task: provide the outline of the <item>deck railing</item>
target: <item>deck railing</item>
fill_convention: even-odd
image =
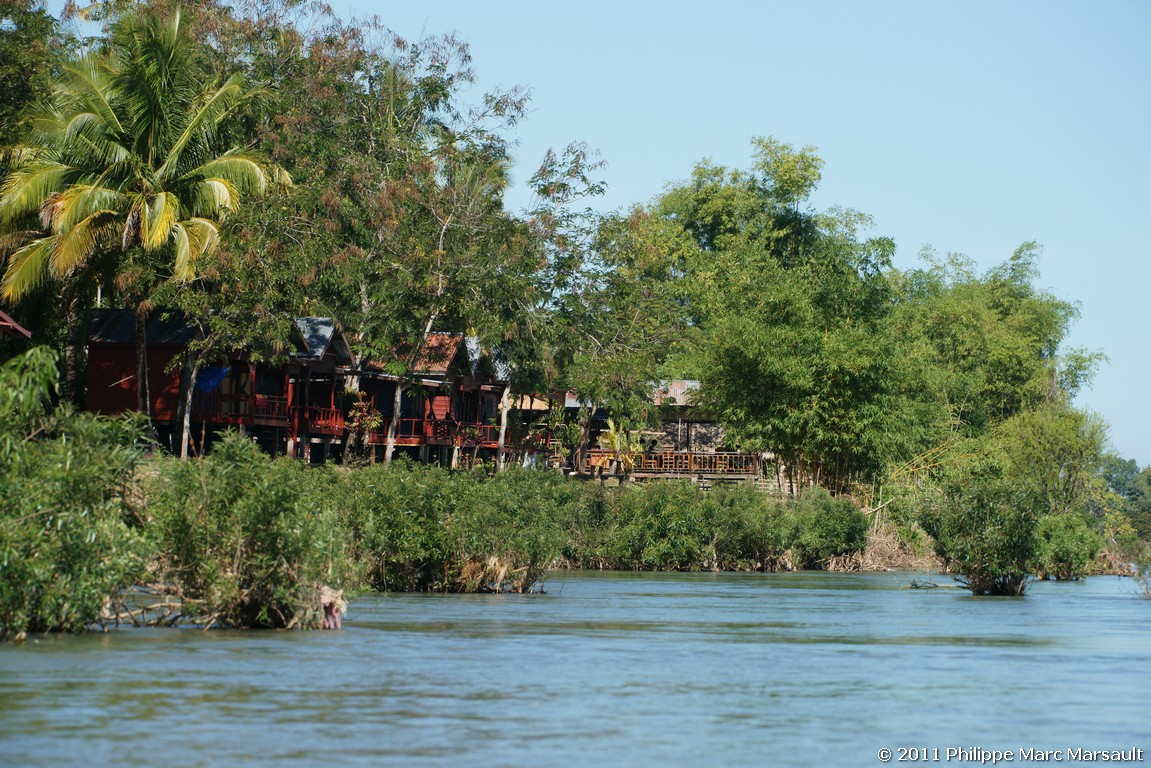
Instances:
[[[458,445],[464,447],[472,447],[478,443],[484,446],[494,446],[498,441],[499,429],[498,425],[461,423],[447,420],[411,418],[398,419],[396,435],[397,444],[410,446],[432,443]],[[369,434],[369,444],[380,445],[386,444],[390,419],[384,419],[380,427]]]
[[[425,423],[423,419],[417,418],[400,418],[397,423],[396,430],[396,439],[398,444],[405,445],[420,445],[425,439]],[[385,418],[378,429],[368,433],[369,444],[378,445],[385,445],[387,441],[387,434],[392,420]]]
[[[460,445],[471,448],[477,444],[489,447],[498,445],[499,435],[499,426],[490,424],[468,423],[459,423],[457,427]]]
[[[296,416],[297,430],[301,433],[313,433],[337,435],[342,434],[344,427],[344,415],[339,409],[313,406],[304,406],[291,409]]]
[[[269,426],[288,426],[290,418],[287,398],[274,396],[235,394],[211,392],[209,393],[194,393],[193,398],[193,419],[207,423],[224,424],[239,424]]]
[[[200,393],[193,393],[192,414],[194,420],[209,423],[236,424],[249,423],[249,400],[247,394],[227,394],[219,392]]]
[[[625,469],[629,469],[632,476],[674,476],[693,477],[738,476],[754,477],[759,473],[759,460],[757,455],[729,452],[706,453],[671,451],[634,453],[624,458]],[[602,449],[591,449],[588,453],[588,467],[610,471],[619,471],[613,451]]]
[[[288,426],[290,419],[288,401],[286,397],[259,395],[255,395],[253,422],[257,425],[280,426]]]

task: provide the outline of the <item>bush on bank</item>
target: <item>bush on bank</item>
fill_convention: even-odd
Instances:
[[[322,583],[346,581],[355,565],[346,554],[347,536],[332,508],[318,504],[303,490],[316,487],[306,468],[298,462],[267,458],[252,441],[233,433],[222,440],[207,457],[192,461],[162,460],[148,490],[149,531],[157,548],[156,577],[178,597],[183,615],[201,624],[237,627],[289,627],[317,622],[316,597]]]
[[[157,457],[147,464],[142,492],[132,494],[125,482],[140,460],[139,425],[61,412],[56,422],[38,421],[39,436],[5,455],[0,561],[0,629],[9,637],[28,631],[77,630],[100,620],[101,613],[132,584],[157,583],[180,604],[178,618],[226,627],[317,626],[319,586],[350,590],[455,591],[532,590],[551,566],[654,570],[774,570],[826,567],[833,559],[861,551],[867,543],[869,518],[846,499],[815,488],[790,501],[768,495],[749,484],[719,485],[706,493],[687,481],[610,486],[519,468],[491,476],[482,471],[456,473],[400,462],[390,467],[309,467],[295,460],[267,458],[251,440],[233,434],[221,440],[209,456],[188,461]],[[1100,543],[1088,520],[1073,516],[1036,519],[1034,500],[1007,484],[990,481],[956,486],[923,522],[975,593],[1018,594],[1029,572],[1071,579],[1084,572]]]
[[[0,370],[0,638],[19,638],[30,632],[80,631],[101,620],[110,598],[142,578],[149,551],[133,509],[126,503],[126,484],[143,452],[143,432],[139,420],[101,418],[50,407],[56,375],[56,355],[41,347],[6,362]]]

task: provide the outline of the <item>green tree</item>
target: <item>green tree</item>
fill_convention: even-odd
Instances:
[[[656,416],[652,396],[659,379],[660,366],[683,337],[685,326],[678,284],[673,278],[675,261],[685,242],[675,227],[638,209],[627,216],[609,216],[600,221],[590,256],[567,290],[560,295],[551,312],[552,321],[566,336],[555,341],[561,363],[559,382],[581,402],[579,421],[581,432],[577,465],[582,466],[582,452],[588,445],[591,410],[600,406],[613,415],[621,435],[644,426]]]
[[[731,440],[751,450],[773,452],[796,489],[813,483],[844,491],[854,481],[871,479],[900,454],[899,436],[911,414],[900,402],[901,362],[885,325],[893,296],[888,274],[894,246],[890,239],[861,237],[872,221],[858,212],[835,209],[822,214],[803,209],[803,202],[819,182],[822,164],[811,147],[796,150],[771,138],[754,139],[754,161],[750,171],[733,171],[702,162],[687,183],[667,191],[654,210],[689,236],[696,247],[685,251],[676,273],[684,288],[683,303],[694,331],[692,368],[700,374],[702,404],[719,417]]]
[[[6,0],[0,4],[0,148],[17,144],[23,133],[22,122],[26,112],[37,99],[45,97],[50,89],[52,69],[60,50],[67,47],[54,19],[34,0]],[[0,158],[0,179],[4,174],[5,166]]]
[[[217,79],[196,36],[178,9],[165,16],[142,8],[129,11],[112,24],[106,47],[65,64],[47,107],[35,115],[27,147],[16,154],[11,174],[0,190],[0,226],[13,245],[0,286],[1,297],[16,302],[49,277],[65,281],[76,296],[89,294],[115,277],[118,288],[137,300],[139,338],[157,279],[185,283],[196,277],[198,261],[219,243],[219,221],[238,207],[244,194],[262,195],[273,169],[257,154],[225,141],[227,122],[250,96],[239,76]],[[148,408],[140,376],[141,411]]]

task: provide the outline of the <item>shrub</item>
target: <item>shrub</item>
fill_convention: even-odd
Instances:
[[[975,483],[967,490],[954,489],[934,521],[937,545],[962,584],[976,595],[1022,595],[1026,588],[1026,581],[1037,546],[1036,528],[1037,510],[1042,502],[1026,489],[1018,489],[1003,481],[994,479]]]
[[[629,485],[619,489],[614,498],[613,510],[605,536],[604,557],[610,567],[646,570],[698,570],[704,567],[707,544],[700,512],[698,489],[688,482],[667,481],[640,485]]]
[[[1059,515],[1049,515],[1039,520],[1037,534],[1037,550],[1035,558],[1035,570],[1040,577],[1061,580],[1076,580],[1085,576],[1101,550],[1103,541],[1094,524],[1081,514],[1068,513]]]
[[[132,419],[108,419],[61,409],[54,413],[48,411],[55,373],[52,355],[44,350],[34,350],[0,368],[0,637],[19,638],[30,632],[81,631],[101,619],[104,608],[144,574],[148,552],[125,503],[126,482],[144,450],[142,424]]]
[[[799,529],[794,548],[796,566],[807,568],[824,566],[831,558],[858,552],[866,546],[869,523],[867,516],[845,497],[833,497],[823,488],[814,487],[805,490],[796,500],[795,509]]]
[[[316,506],[305,490],[315,470],[289,459],[271,460],[250,440],[230,432],[204,458],[188,461],[168,460],[149,498],[155,538],[164,575],[183,602],[183,615],[205,624],[235,627],[291,627],[318,623],[317,594],[321,583],[340,588],[348,578],[347,536],[332,508]]]
[[[720,485],[703,495],[700,501],[709,539],[710,567],[719,570],[741,570],[776,571],[785,567],[787,553],[794,545],[798,531],[796,518],[785,505],[770,498],[750,484],[741,483],[734,485]]]

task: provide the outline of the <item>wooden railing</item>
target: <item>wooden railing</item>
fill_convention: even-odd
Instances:
[[[305,406],[303,407],[293,407],[292,410],[296,418],[297,429],[299,433],[314,433],[336,435],[342,434],[344,427],[344,415],[339,409],[313,406]]]
[[[477,444],[490,447],[498,443],[499,426],[483,424],[467,424],[446,420],[421,419],[417,418],[400,418],[397,424],[396,440],[397,444],[410,446],[427,444],[431,442],[471,447]],[[380,427],[369,434],[369,443],[373,445],[382,445],[386,444],[390,419],[384,419]]]
[[[273,426],[288,426],[290,419],[287,398],[272,396],[240,394],[229,394],[217,392],[195,393],[193,397],[193,419],[207,423],[260,425]]]
[[[253,423],[257,425],[282,426],[288,426],[290,419],[287,397],[256,395],[254,402],[254,410]]]
[[[396,430],[396,439],[398,444],[405,445],[421,445],[425,439],[425,420],[418,418],[400,418],[397,423]],[[386,445],[387,437],[391,419],[383,419],[379,429],[372,431],[369,435],[369,443],[375,445]]]
[[[193,420],[209,423],[234,424],[250,423],[249,416],[249,400],[247,394],[226,394],[218,392],[194,393],[193,398],[192,410]]]
[[[482,446],[491,447],[498,445],[499,435],[499,425],[471,423],[473,424],[462,423],[457,425],[460,446],[472,447],[478,444]]]
[[[695,477],[730,476],[756,476],[759,471],[759,460],[756,455],[730,452],[704,453],[669,451],[634,453],[624,459],[625,470],[630,468],[630,474],[637,476],[672,476]],[[619,471],[613,451],[602,449],[591,449],[588,453],[588,468],[606,471]]]

